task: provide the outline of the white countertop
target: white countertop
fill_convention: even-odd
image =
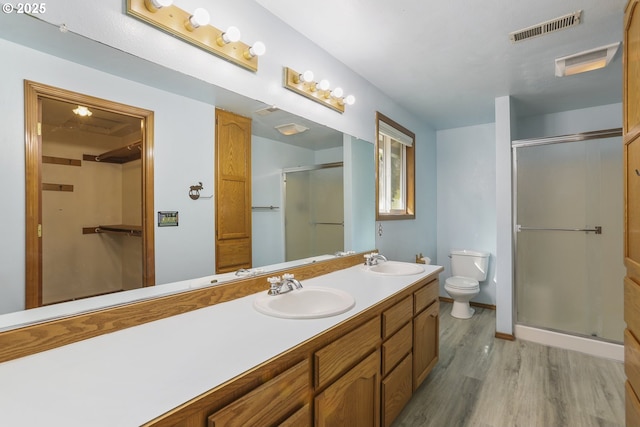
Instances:
[[[360,265],[303,281],[303,285],[335,287],[346,291],[355,297],[356,305],[346,313],[322,319],[291,320],[267,316],[252,309],[253,295],[93,338],[0,364],[0,425],[14,427],[44,424],[48,426],[104,426],[109,427],[138,426],[170,410],[355,315],[441,268],[433,265],[425,265],[425,273],[408,276],[380,276],[365,271]]]

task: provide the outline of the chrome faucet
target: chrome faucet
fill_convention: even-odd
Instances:
[[[377,265],[379,261],[387,261],[387,259],[384,255],[377,253],[370,253],[372,254],[368,254],[364,255],[365,260],[364,263],[367,266],[372,266]]]
[[[270,288],[268,292],[269,295],[280,295],[292,291],[296,289],[302,289],[302,284],[296,279],[295,279],[293,274],[283,274],[282,278],[277,276],[271,277],[267,279],[270,284]]]

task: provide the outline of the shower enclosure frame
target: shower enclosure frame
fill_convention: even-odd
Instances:
[[[577,333],[539,326],[531,326],[518,323],[518,311],[517,296],[519,291],[517,285],[517,266],[518,236],[519,230],[525,228],[518,225],[518,186],[517,149],[521,148],[582,141],[618,137],[622,136],[622,128],[614,128],[594,131],[557,136],[514,140],[511,143],[512,183],[512,211],[511,215],[512,221],[513,263],[513,289],[512,302],[514,309],[512,313],[512,319],[515,331],[520,327],[541,331],[539,334],[532,332],[533,340],[541,342],[546,340],[545,333],[560,335],[566,338],[575,338],[576,342],[570,342],[566,347],[580,351],[585,351],[591,345],[584,342],[601,342],[605,349],[599,349],[595,352],[607,355],[612,353],[610,346],[616,347],[612,352],[618,354],[620,345],[604,338],[596,337],[587,337]],[[563,229],[557,231],[575,231],[600,233],[601,229],[595,228],[579,228]],[[556,339],[552,337],[552,341]]]

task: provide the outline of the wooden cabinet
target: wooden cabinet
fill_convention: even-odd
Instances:
[[[413,297],[410,295],[382,313],[382,335],[385,340],[381,347],[382,362],[381,401],[381,412],[382,426],[389,427],[393,421],[408,402],[412,395],[412,357],[411,353],[413,338],[412,320],[413,312]]]
[[[413,322],[413,390],[415,391],[421,384],[438,361],[439,351],[439,312],[438,291],[438,280],[431,282],[421,289],[414,293],[414,302],[415,316]],[[426,309],[419,311],[422,307],[429,305]]]
[[[395,367],[391,373],[382,380],[381,388],[382,424],[385,427],[389,427],[412,397],[412,354],[408,353],[404,358],[399,365]]]
[[[321,349],[315,352],[314,369],[314,387],[321,388],[328,384],[378,346],[380,341],[380,322],[377,316],[356,329],[348,333]]]
[[[624,253],[627,272],[624,282],[624,318],[627,325],[625,332],[625,372],[627,376],[626,389],[626,422],[627,426],[640,425],[640,405],[637,398],[640,393],[640,314],[640,140],[640,13],[639,0],[629,0],[625,9],[623,53],[623,116],[625,215],[624,228],[625,236]]]
[[[216,108],[215,145],[216,163],[215,200],[216,214],[215,218],[216,228],[215,244],[216,254],[216,272],[221,273],[251,267],[251,119],[236,115]]]
[[[316,396],[314,414],[315,427],[340,427],[344,426],[355,427],[379,427],[379,383],[379,351],[374,351],[370,355]]]
[[[308,360],[304,360],[271,380],[213,414],[208,419],[208,427],[239,427],[280,425],[285,419],[284,424],[303,426],[305,417],[304,407],[296,412],[297,409],[306,404],[308,414],[308,402],[310,398],[309,371],[309,365]]]

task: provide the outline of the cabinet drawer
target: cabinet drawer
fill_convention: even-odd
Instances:
[[[311,427],[312,423],[311,418],[311,409],[310,404],[306,404],[303,408],[300,409],[285,420],[284,422],[280,423],[278,427]]]
[[[423,287],[414,293],[414,314],[417,314],[437,300],[439,295],[439,284],[438,280],[434,280]]]
[[[381,384],[382,418],[382,425],[386,427],[390,426],[395,419],[406,405],[412,396],[412,357],[410,353],[402,361],[392,372],[389,376],[382,380]]]
[[[382,344],[382,376],[387,375],[390,370],[393,369],[404,356],[411,351],[413,338],[413,331],[412,324],[410,321],[388,340]]]
[[[315,352],[314,375],[314,386],[317,388],[322,387],[353,366],[376,347],[380,340],[380,322],[379,317],[375,317],[361,326],[350,332],[321,349]]]
[[[220,427],[272,425],[280,421],[297,407],[309,402],[310,398],[309,376],[309,360],[305,360],[284,372],[208,417],[208,427]]]
[[[382,315],[382,332],[383,340],[390,336],[410,320],[412,316],[412,296],[407,297],[387,310]]]
[[[637,426],[640,419],[640,403],[637,396],[634,391],[628,380],[625,384],[625,392],[626,426]]]

